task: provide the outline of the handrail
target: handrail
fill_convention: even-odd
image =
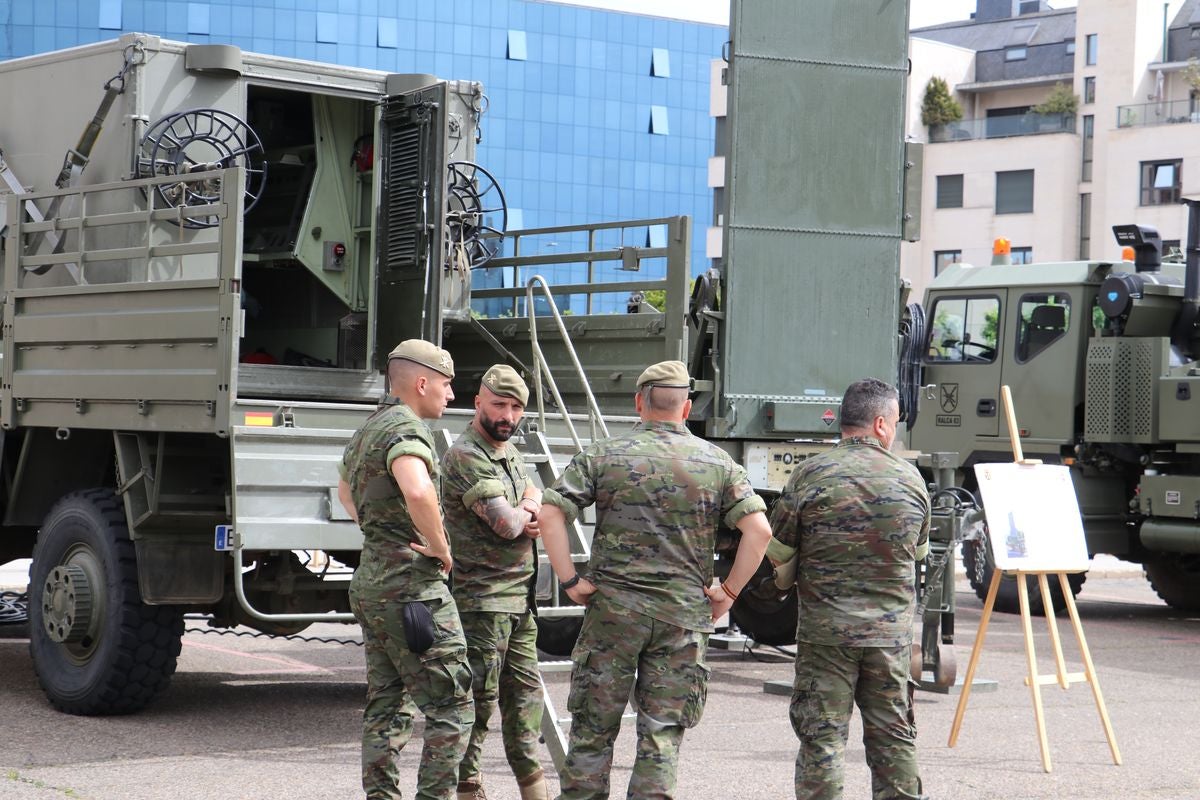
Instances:
[[[609,432],[582,366],[578,358],[547,281],[542,275],[535,275],[528,279],[526,286],[526,309],[530,326],[531,346],[534,355],[535,385],[539,423],[542,430],[547,428],[543,396],[543,377],[551,391],[572,439],[579,451],[583,450],[583,444],[567,411],[556,382],[551,373],[538,340],[535,308],[533,291],[535,284],[540,284],[555,322],[587,398],[589,420],[594,430],[598,428],[607,439]]]

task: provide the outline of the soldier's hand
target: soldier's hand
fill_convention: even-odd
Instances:
[[[734,601],[733,598],[729,597],[718,585],[713,587],[705,587],[704,591],[710,603],[712,615],[712,620],[716,622],[729,611]]]
[[[590,598],[597,590],[595,585],[587,579],[581,577],[578,583],[569,589],[565,590],[568,596],[571,600],[579,605],[587,606]]]
[[[530,518],[530,521],[525,526],[523,530],[524,535],[525,535],[532,539],[536,539],[540,537],[541,533],[538,521],[536,516]]]
[[[453,563],[451,553],[448,544],[440,548],[435,547],[414,542],[409,546],[415,551],[425,556],[437,559],[441,562],[441,567],[442,571],[448,573],[451,571]]]

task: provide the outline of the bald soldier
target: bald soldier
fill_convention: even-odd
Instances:
[[[754,493],[745,471],[726,452],[687,431],[690,380],[683,362],[667,361],[649,367],[639,376],[634,402],[642,424],[627,434],[598,442],[579,453],[544,496],[539,521],[547,554],[565,592],[576,602],[587,606],[575,650],[568,706],[573,715],[568,756],[560,777],[563,800],[608,798],[613,746],[631,689],[637,706],[637,753],[627,797],[665,799],[673,798],[679,749],[685,730],[699,723],[706,697],[709,669],[704,658],[714,621],[725,614],[760,564],[771,534],[763,500]],[[591,556],[584,573],[577,573],[566,541],[565,524],[594,502],[596,519]],[[723,585],[712,587],[715,535],[722,521],[743,534],[735,562]]]
[[[459,766],[474,718],[465,642],[454,601],[446,584],[452,562],[439,504],[439,469],[431,433],[424,420],[440,418],[452,397],[454,369],[450,354],[429,342],[413,339],[402,342],[389,355],[387,370],[389,395],[351,438],[340,466],[339,499],[364,532],[363,550],[350,587],[350,605],[363,630],[368,684],[362,739],[363,786],[368,800],[399,800],[398,774],[393,758],[409,742],[412,732],[411,702],[425,715],[424,747],[418,772],[417,800],[448,800],[453,797]]]
[[[522,456],[509,440],[521,420],[528,398],[528,387],[513,368],[499,363],[486,371],[475,399],[475,417],[443,458],[442,502],[455,560],[453,591],[466,637],[468,657],[473,675],[475,722],[459,773],[458,800],[487,800],[481,775],[481,752],[494,707],[499,703],[502,736],[506,757],[518,784],[521,800],[547,800],[548,794],[538,750],[543,704],[536,648],[537,627],[531,606],[541,492],[529,478]]]

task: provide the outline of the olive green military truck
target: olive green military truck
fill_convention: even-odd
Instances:
[[[1104,552],[1141,565],[1161,598],[1179,610],[1200,611],[1200,372],[1200,336],[1196,328],[1200,289],[1200,229],[1195,202],[1190,201],[1186,262],[1162,262],[1160,236],[1151,228],[1133,225],[1114,227],[1119,244],[1135,248],[1135,260],[985,266],[951,265],[931,283],[925,302],[928,324],[918,419],[911,431],[911,446],[924,451],[957,454],[944,466],[955,471],[957,485],[974,492],[973,464],[1011,459],[1007,425],[999,405],[1001,385],[1010,385],[1025,456],[1071,467],[1090,555]],[[963,562],[974,590],[984,598],[994,567],[986,535],[967,542]],[[1002,583],[996,607],[1014,612],[1018,607],[1015,578]],[[1071,589],[1078,591],[1085,577],[1071,575]]]
[[[141,35],[0,64],[0,199],[4,212],[0,403],[0,561],[32,556],[29,591],[31,653],[36,674],[54,706],[76,714],[123,713],[141,708],[168,683],[179,655],[184,613],[276,634],[294,633],[315,621],[348,621],[346,590],[362,537],[335,497],[343,445],[383,394],[382,360],[397,341],[418,336],[443,344],[455,356],[457,401],[437,431],[443,444],[466,425],[479,378],[490,363],[509,361],[537,390],[522,443],[544,482],[586,440],[631,425],[633,382],[646,363],[685,359],[695,380],[691,426],[741,459],[760,492],[776,494],[797,462],[836,438],[839,391],[864,374],[902,381],[907,422],[916,422],[924,328],[899,279],[899,243],[917,236],[920,148],[903,143],[907,50],[907,3],[872,6],[813,0],[802,22],[784,0],[733,3],[730,43],[714,98],[728,107],[715,132],[724,167],[714,206],[720,255],[693,281],[691,220],[683,216],[508,232],[503,192],[475,156],[486,100],[481,85],[242,53],[237,47],[178,43]],[[939,499],[933,557],[924,569],[925,664],[942,684],[953,680],[952,661],[938,661],[953,634],[952,549],[974,504],[952,490]],[[795,597],[778,597],[765,568],[734,609],[735,621],[759,642],[790,642],[795,630]],[[538,577],[540,646],[568,652],[580,622],[544,569]],[[21,101],[34,91],[57,97],[31,122]],[[731,562],[737,534],[725,532],[716,555],[719,572]],[[572,533],[575,557],[588,558],[587,522]]]

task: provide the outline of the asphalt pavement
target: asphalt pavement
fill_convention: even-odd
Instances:
[[[128,717],[76,718],[53,711],[40,693],[23,638],[0,638],[0,728],[0,799],[177,800],[361,797],[358,787],[358,734],[365,687],[361,648],[348,644],[203,633],[203,621],[190,621],[173,685],[147,711]],[[1078,599],[1084,629],[1124,764],[1115,767],[1088,686],[1042,687],[1053,771],[1042,771],[1029,688],[1022,683],[1028,668],[1019,617],[994,615],[981,656],[979,677],[994,682],[993,690],[972,693],[956,748],[946,744],[959,696],[920,693],[917,700],[919,759],[927,793],[934,798],[1031,798],[1196,800],[1200,795],[1200,772],[1194,745],[1200,712],[1200,619],[1167,609],[1133,569],[1095,569]],[[768,648],[709,650],[713,673],[704,720],[685,739],[676,798],[790,798],[796,744],[787,717],[787,698],[763,692],[765,682],[790,680],[790,659]],[[983,604],[960,584],[956,649],[960,678],[965,672]],[[485,745],[484,771],[491,800],[517,800],[497,733]],[[845,798],[869,798],[870,787],[856,714],[848,748]],[[633,760],[634,727],[627,723],[616,745],[612,796],[623,797]],[[398,758],[403,787],[410,798],[415,784],[419,738]],[[1045,623],[1034,619],[1040,673],[1054,670]],[[305,632],[306,636],[358,640],[354,626],[319,625]],[[552,700],[561,714],[565,708],[567,673],[546,673]],[[1082,669],[1074,638],[1064,617],[1060,621],[1068,669]]]

